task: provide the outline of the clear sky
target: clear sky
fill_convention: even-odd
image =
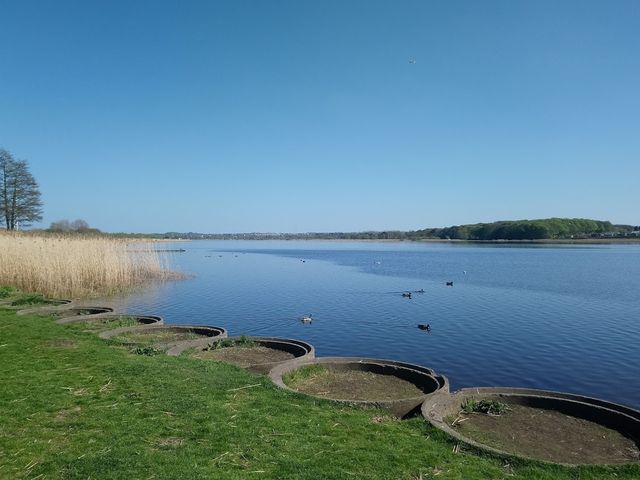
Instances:
[[[0,146],[28,161],[42,191],[45,206],[44,227],[54,220],[82,218],[105,231],[293,232],[410,229],[484,221],[559,216],[603,219],[640,225],[640,3],[636,0],[364,1],[292,0],[170,1],[0,0]]]

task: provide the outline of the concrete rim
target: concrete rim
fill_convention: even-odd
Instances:
[[[314,359],[291,363],[291,361],[274,367],[269,373],[271,380],[279,387],[289,391],[320,399],[351,405],[387,409],[398,417],[404,417],[412,413],[422,405],[424,401],[437,393],[443,391],[449,393],[449,383],[446,377],[435,373],[432,369],[418,365],[398,361],[358,357],[319,357]],[[422,389],[428,384],[435,387],[430,391],[415,397],[390,400],[362,400],[336,399],[318,396],[295,390],[285,384],[283,378],[287,374],[302,367],[315,364],[330,365],[346,365],[353,364],[363,366],[370,366],[374,368],[388,368],[399,371],[411,378],[423,380],[420,382],[398,376]]]
[[[56,302],[55,306],[50,304],[44,306],[21,309],[17,310],[16,315],[47,315],[53,313],[70,309],[75,306],[73,300],[69,299],[48,299],[52,302]]]
[[[503,387],[473,387],[459,390],[451,394],[440,392],[425,400],[421,407],[422,416],[432,425],[459,441],[476,449],[483,450],[503,458],[518,458],[556,465],[561,465],[573,467],[580,466],[606,465],[617,466],[638,464],[640,461],[612,464],[577,464],[561,463],[508,452],[486,445],[465,436],[449,426],[445,418],[459,411],[461,405],[466,398],[496,397],[526,404],[530,402],[538,404],[533,408],[550,409],[557,409],[568,415],[592,421],[623,434],[640,446],[640,411],[625,406],[595,398],[575,394],[534,389]]]
[[[163,349],[168,349],[172,347],[182,345],[183,343],[192,342],[198,346],[198,342],[203,342],[202,345],[211,342],[212,338],[227,338],[227,332],[225,328],[207,325],[177,325],[173,324],[169,325],[165,325],[161,317],[132,315],[119,315],[124,317],[149,318],[153,318],[160,319],[160,322],[154,322],[154,324],[119,328],[99,333],[99,337],[105,339],[110,339],[115,336],[125,333],[134,332],[142,332],[166,329],[172,331],[194,331],[205,336],[201,339],[169,342],[155,344]],[[141,344],[136,342],[118,342],[124,346],[135,346]]]
[[[66,324],[73,323],[90,321],[90,320],[102,318],[103,316],[113,314],[114,309],[110,307],[84,306],[75,306],[66,310],[68,311],[81,310],[94,310],[98,311],[97,313],[83,314],[64,317],[56,320],[55,323],[60,324]]]
[[[274,367],[281,364],[298,363],[314,359],[315,357],[315,348],[310,344],[300,340],[276,337],[250,336],[233,336],[226,339],[236,341],[242,339],[248,339],[268,348],[287,351],[293,354],[294,358],[284,361],[268,362],[253,364],[245,368],[256,373],[262,373],[266,374]],[[178,356],[187,349],[192,348],[204,347],[213,342],[217,342],[224,339],[216,337],[203,344],[200,340],[183,342],[167,351],[167,354],[171,356]]]

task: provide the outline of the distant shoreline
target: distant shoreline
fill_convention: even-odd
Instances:
[[[615,225],[608,221],[579,218],[553,218],[526,220],[507,220],[488,223],[479,223],[405,231],[397,230],[342,232],[338,231],[331,232],[279,233],[270,232],[230,233],[170,232],[149,234],[149,237],[165,239],[188,240],[308,240],[335,241],[409,241],[443,243],[457,242],[499,244],[613,244],[640,243],[640,226],[626,225]],[[144,236],[144,234],[115,234],[123,236]]]
[[[357,242],[366,243],[391,243],[395,242],[406,243],[435,243],[458,244],[493,244],[498,245],[517,244],[521,245],[534,244],[581,244],[585,245],[592,244],[640,244],[640,238],[582,239],[546,239],[524,240],[471,240],[449,239],[356,239],[289,238],[285,239],[272,238],[258,239],[208,239],[165,239],[164,242],[217,241],[234,241],[245,242],[281,241],[285,242],[302,241],[308,242],[313,241],[320,242],[343,243]]]

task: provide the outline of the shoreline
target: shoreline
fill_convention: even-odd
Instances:
[[[561,245],[570,244],[596,245],[605,244],[640,244],[640,238],[582,239],[543,239],[521,240],[473,240],[451,239],[432,239],[428,238],[422,239],[349,239],[313,238],[264,238],[246,239],[242,238],[234,239],[199,238],[197,239],[178,239],[174,240],[168,239],[162,240],[166,242],[229,241],[246,242],[281,241],[285,242],[300,241],[309,241],[339,243],[355,242],[370,243],[434,243],[457,244],[494,244],[499,245],[518,244],[522,245],[533,244]]]

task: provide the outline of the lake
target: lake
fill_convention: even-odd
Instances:
[[[318,356],[364,356],[400,360],[427,366],[449,378],[452,389],[474,386],[513,386],[549,389],[588,395],[640,408],[640,245],[480,245],[443,243],[282,241],[199,241],[162,245],[158,248],[184,248],[187,252],[169,254],[172,267],[193,276],[185,280],[164,283],[126,297],[111,299],[106,302],[131,313],[161,314],[167,323],[192,323],[223,326],[233,335],[246,334],[290,337],[308,341],[316,347]],[[311,313],[314,322],[303,325],[300,318]],[[401,297],[402,291],[425,291],[413,294],[411,299]],[[419,330],[416,325],[429,323],[432,331]]]

